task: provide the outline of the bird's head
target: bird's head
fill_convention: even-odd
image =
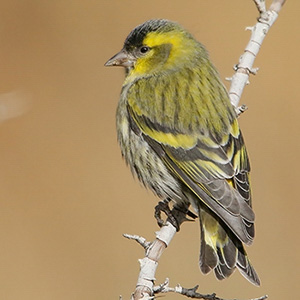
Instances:
[[[105,66],[122,66],[126,68],[129,76],[134,77],[142,77],[154,74],[158,72],[163,72],[174,71],[183,66],[192,65],[195,58],[199,57],[206,52],[200,43],[199,43],[184,29],[177,23],[162,19],[158,20],[150,20],[138,26],[130,33],[126,39],[122,50],[106,62]]]

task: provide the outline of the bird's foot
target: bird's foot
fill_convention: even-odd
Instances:
[[[170,209],[169,205],[170,199],[167,199],[160,201],[156,207],[155,208],[155,214],[154,214],[157,221],[158,226],[161,227],[165,225],[165,221],[161,218],[161,212],[164,212],[167,217],[167,221],[171,223],[176,229],[178,232],[180,229],[180,224],[186,221],[194,221],[197,217],[195,214],[188,209],[188,205],[175,205],[172,210]],[[191,218],[187,218],[187,216],[189,217]]]

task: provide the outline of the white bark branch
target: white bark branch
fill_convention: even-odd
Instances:
[[[281,9],[285,1],[286,0],[274,0],[271,5],[269,10],[266,12],[265,4],[265,0],[254,0],[260,14],[258,21],[255,26],[246,28],[247,30],[251,30],[252,34],[251,35],[250,40],[245,49],[243,54],[240,58],[239,63],[235,67],[235,73],[231,79],[231,86],[229,90],[229,94],[232,105],[235,107],[238,114],[242,112],[240,108],[238,107],[241,96],[244,89],[245,85],[249,83],[249,74],[255,74],[259,69],[253,69],[253,64],[256,57],[259,51],[263,41],[267,34],[269,30],[278,17],[278,13]]]
[[[263,41],[267,34],[270,28],[276,20],[285,0],[273,0],[269,10],[266,11],[265,0],[253,0],[260,14],[258,21],[255,26],[248,28],[252,32],[250,40],[245,49],[243,54],[240,58],[238,65],[235,68],[235,73],[231,79],[231,86],[229,90],[229,94],[232,105],[236,108],[238,115],[246,109],[244,105],[239,107],[239,102],[245,86],[249,81],[249,75],[257,73],[257,69],[253,69],[253,63],[259,51]],[[150,243],[143,238],[136,236],[124,235],[128,238],[135,240],[146,249],[146,254],[144,258],[139,260],[140,264],[140,271],[136,286],[135,292],[131,295],[131,300],[147,300],[154,299],[155,290],[159,292],[177,292],[189,297],[187,294],[182,293],[183,288],[180,285],[175,288],[170,288],[166,285],[160,285],[165,288],[162,291],[154,287],[155,275],[160,257],[175,235],[176,233],[176,229],[168,220],[165,225],[156,233],[156,238],[154,242]],[[185,220],[185,216],[180,215],[178,224],[180,225]],[[188,291],[194,291],[196,294],[196,288],[192,289],[184,289]],[[257,299],[266,299],[266,295],[262,297]],[[209,299],[222,299],[215,296],[216,297]]]
[[[140,272],[136,286],[136,289],[132,299],[150,299],[153,294],[153,290],[155,278],[156,269],[158,265],[158,261],[161,255],[169,243],[173,238],[176,232],[176,229],[171,223],[167,222],[166,225],[161,228],[160,231],[156,232],[156,240],[152,243],[148,249],[144,258],[139,260],[140,264]]]

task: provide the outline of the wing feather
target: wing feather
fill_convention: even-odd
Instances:
[[[200,133],[175,131],[160,124],[155,124],[145,117],[134,113],[129,105],[128,109],[133,127],[137,130],[156,152],[172,172],[185,183],[194,194],[225,222],[229,227],[241,241],[247,244],[251,244],[254,237],[254,214],[251,208],[251,199],[248,173],[250,169],[247,153],[244,144],[242,135],[240,131],[236,120],[233,121],[227,133],[223,134],[222,138],[215,137],[208,132]]]

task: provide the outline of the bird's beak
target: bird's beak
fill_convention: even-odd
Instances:
[[[120,52],[115,55],[110,59],[106,62],[104,66],[122,66],[128,68],[133,67],[135,59],[131,56],[123,49]]]

